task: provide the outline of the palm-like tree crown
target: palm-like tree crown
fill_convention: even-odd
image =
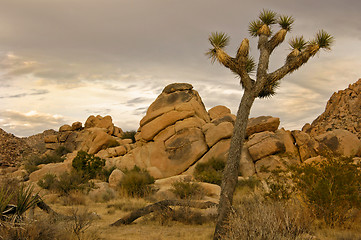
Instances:
[[[280,16],[278,20],[278,24],[280,25],[282,29],[284,29],[288,31],[291,31],[292,29],[292,25],[294,22],[294,21],[293,17],[289,16],[288,16],[282,15],[284,16]]]
[[[292,38],[289,40],[289,44],[292,50],[297,49],[299,51],[300,51],[304,50],[308,42],[304,40],[303,36],[299,36],[301,37],[296,37]]]
[[[259,18],[262,22],[264,24],[268,25],[268,26],[276,23],[277,21],[277,17],[276,19],[277,14],[276,12],[269,10],[262,9],[264,10],[260,13]]]
[[[323,49],[330,50],[332,45],[334,41],[334,38],[329,34],[325,31],[324,30],[320,30],[316,35],[315,40],[312,42],[315,43],[321,48],[325,48]]]
[[[213,48],[209,49],[207,53],[206,51],[206,55],[210,58],[212,63],[214,63],[217,59],[218,61],[217,50],[217,49],[221,49],[227,46],[230,38],[225,33],[221,32],[212,32],[208,39]]]

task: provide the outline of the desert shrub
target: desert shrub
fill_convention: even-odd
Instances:
[[[41,188],[49,190],[54,189],[56,184],[54,183],[58,180],[57,179],[56,175],[48,173],[44,176],[44,177],[40,179],[37,183]]]
[[[15,225],[7,223],[4,223],[0,228],[0,239],[13,240],[70,240],[69,234],[66,231],[65,232],[61,223],[57,222],[53,219],[46,217],[41,219],[31,220],[27,219],[20,224]]]
[[[69,149],[64,146],[60,146],[54,151],[55,153],[55,155],[59,156],[63,156],[71,152]]]
[[[265,197],[273,200],[280,201],[286,201],[292,198],[292,197],[296,190],[291,178],[291,174],[290,169],[278,169],[271,171],[269,176],[266,180],[266,182],[269,188],[269,191],[265,193]]]
[[[60,194],[61,195],[68,196],[71,192],[78,191],[82,192],[87,191],[94,187],[94,184],[88,181],[88,179],[82,176],[82,175],[75,171],[71,171],[69,174],[69,172],[65,172],[59,176],[58,177],[52,174],[46,174],[43,178],[38,181],[38,185],[43,188],[46,189],[51,190]]]
[[[260,180],[256,177],[250,176],[252,177],[245,178],[241,180],[238,180],[237,185],[236,187],[239,188],[250,188],[248,189],[253,190],[260,185]]]
[[[328,158],[325,160],[318,163],[304,164],[293,168],[293,179],[297,188],[304,196],[307,202],[317,217],[322,218],[326,224],[332,227],[336,225],[341,225],[347,220],[349,211],[355,208],[360,210],[361,204],[361,164],[359,163],[355,164],[351,158]]]
[[[307,209],[298,202],[292,202],[265,200],[253,194],[253,197],[245,198],[232,215],[228,226],[229,230],[224,239],[247,239],[251,240],[276,239],[313,239],[312,236],[307,237],[311,232],[311,227],[313,219]]]
[[[181,199],[201,199],[204,195],[204,191],[200,184],[196,183],[189,182],[183,181],[177,181],[172,184],[172,186],[171,191],[178,197]]]
[[[73,160],[72,165],[75,170],[86,178],[91,179],[96,178],[94,177],[99,176],[102,170],[105,165],[105,160],[88,153],[84,151],[79,151],[76,156]]]
[[[223,170],[225,166],[225,162],[221,159],[217,158],[211,158],[208,162],[202,163],[198,163],[195,168],[194,175],[196,179],[200,181],[205,182],[211,183],[219,185],[221,184],[223,174]]]
[[[71,215],[71,219],[70,219],[68,227],[70,231],[78,240],[85,239],[85,234],[87,230],[92,224],[95,219],[95,216],[86,209],[84,210],[75,209],[71,209],[70,213]]]
[[[61,196],[59,200],[60,200],[60,203],[64,206],[82,205],[86,205],[87,201],[86,197],[82,190],[73,190],[69,192],[69,194]]]
[[[68,151],[65,147],[60,147],[56,149],[54,153],[50,154],[46,154],[41,156],[35,154],[31,155],[26,159],[25,160],[24,165],[25,169],[29,174],[39,169],[38,165],[42,164],[57,163],[62,162],[65,160],[64,153]]]
[[[25,169],[27,172],[29,174],[35,171],[39,170],[39,167],[36,165],[29,163],[25,163],[24,165]]]
[[[106,182],[109,182],[109,177],[111,174],[116,168],[117,167],[113,166],[109,168],[103,168],[100,173],[99,175],[99,179]]]
[[[89,182],[87,178],[85,178],[81,175],[74,171],[69,172],[71,173],[66,172],[59,176],[58,180],[55,183],[55,187],[56,191],[64,195],[66,195],[70,193],[70,192],[74,190],[79,191],[89,190],[93,185],[93,184]]]
[[[125,174],[120,184],[121,188],[125,190],[125,191],[128,195],[133,197],[137,196],[139,197],[143,197],[149,194],[152,190],[150,184],[154,184],[154,178],[150,175],[148,171],[140,169],[140,168],[136,166],[131,170],[125,170],[124,173]]]
[[[115,210],[128,211],[132,211],[137,210],[144,207],[148,205],[148,203],[145,199],[139,198],[119,198],[115,201],[112,201],[112,203],[107,204],[107,208],[111,210]]]
[[[159,222],[162,225],[170,224],[172,220],[173,221],[180,222],[187,225],[201,225],[207,223],[214,222],[217,216],[216,211],[212,214],[203,214],[203,212],[199,210],[197,210],[188,206],[183,206],[176,208],[172,209],[170,208],[159,211],[154,212],[150,217],[150,221],[154,222],[155,221]]]
[[[136,131],[125,131],[122,136],[122,139],[131,139],[134,144],[135,141],[135,137]]]

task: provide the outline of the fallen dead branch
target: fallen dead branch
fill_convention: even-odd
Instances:
[[[201,209],[205,209],[218,206],[218,204],[213,202],[208,201],[206,202],[191,201],[183,200],[163,200],[147,206],[131,212],[131,213],[111,224],[110,226],[115,226],[126,225],[130,224],[136,220],[137,219],[153,212],[160,211],[171,211],[173,210],[169,207],[172,206],[182,206]]]

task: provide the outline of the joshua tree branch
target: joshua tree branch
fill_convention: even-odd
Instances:
[[[287,30],[285,29],[280,29],[268,42],[268,47],[270,51],[271,54],[275,48],[281,44],[284,40],[287,33]]]
[[[286,75],[296,70],[308,61],[311,57],[315,55],[319,49],[320,48],[316,45],[309,45],[306,49],[297,56],[292,56],[288,55],[286,63],[283,66],[271,73],[267,75],[267,77],[268,81],[272,81],[273,82],[278,81],[284,77]]]
[[[249,50],[249,41],[246,37],[242,42],[237,52],[236,59],[237,63],[238,61],[239,68],[237,69],[237,73],[239,74],[241,78],[241,82],[242,86],[246,89],[251,89],[252,85],[252,81],[247,71],[247,65]]]

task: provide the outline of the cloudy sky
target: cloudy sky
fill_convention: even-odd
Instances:
[[[175,82],[190,82],[200,94],[207,109],[217,105],[227,105],[235,114],[242,94],[238,79],[228,70],[218,64],[211,64],[205,53],[209,47],[208,37],[211,32],[224,31],[232,38],[227,50],[232,56],[243,37],[251,38],[251,54],[257,58],[257,48],[247,31],[248,23],[256,18],[262,9],[270,9],[282,14],[292,15],[296,20],[293,30],[287,38],[301,35],[310,40],[318,30],[324,29],[335,37],[336,41],[330,53],[322,51],[299,70],[283,79],[277,95],[269,100],[257,99],[251,113],[252,116],[271,115],[281,118],[281,125],[287,129],[300,129],[305,123],[310,122],[323,112],[327,101],[334,91],[343,89],[361,77],[361,29],[360,18],[361,0],[337,0],[304,1],[266,0],[255,1],[245,0],[103,0],[0,0],[0,128],[19,136],[28,136],[52,128],[57,130],[62,124],[70,124],[75,121],[85,122],[89,115],[111,115],[115,124],[125,130],[136,130],[147,108],[167,84]],[[273,70],[283,64],[285,57],[290,51],[287,41],[273,53],[269,70]]]

